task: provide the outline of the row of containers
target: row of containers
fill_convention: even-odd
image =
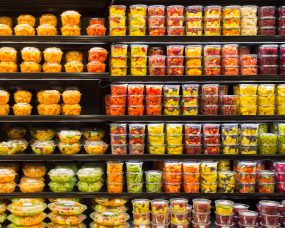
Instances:
[[[285,35],[285,10],[283,5],[277,9],[275,6],[265,6],[259,7],[252,5],[239,6],[239,5],[222,6],[216,5],[207,6],[195,5],[185,7],[181,5],[171,5],[166,7],[163,5],[132,5],[128,7],[121,5],[112,5],[109,9],[109,17],[110,35],[123,36],[127,35],[127,27],[129,36],[143,36],[147,35],[154,36],[172,35],[181,36],[185,35],[190,36],[199,36],[204,35],[208,36],[227,35],[275,35],[277,30],[280,35]]]
[[[222,124],[165,124],[161,123],[157,124],[128,124],[128,132],[126,124],[115,123],[110,125],[110,135],[111,153],[119,155],[127,154],[129,148],[129,154],[145,154],[145,146],[149,154],[211,154],[272,154],[285,154],[285,127],[283,123],[273,125],[263,124],[238,124],[234,123]]]
[[[130,45],[117,44],[111,46],[110,69],[111,76],[126,76],[128,73],[128,68],[130,76],[163,76],[167,75],[176,76],[198,76],[203,75],[207,76],[222,75],[255,75],[259,74],[264,75],[284,74],[285,70],[285,49],[284,45],[261,45],[257,47],[247,46],[240,46],[237,44],[213,45],[189,45],[185,46],[181,45],[171,45],[164,47],[151,47],[147,45],[134,44]]]
[[[155,116],[162,115],[247,115],[285,115],[285,109],[284,103],[285,99],[284,84],[241,84],[230,87],[228,85],[210,84],[199,85],[195,84],[173,85],[149,85],[135,84],[131,85],[123,84],[111,84],[111,95],[105,96],[105,111],[107,115],[126,115],[134,116],[151,115]]]
[[[175,161],[160,162],[155,165],[153,170],[145,170],[148,168],[143,167],[143,162],[127,161],[129,162],[112,161],[108,161],[105,169],[104,164],[83,164],[80,168],[75,164],[70,163],[69,165],[58,164],[54,167],[50,169],[43,163],[27,163],[22,168],[23,176],[18,178],[19,170],[4,166],[0,170],[0,193],[11,193],[15,191],[17,186],[22,193],[38,193],[43,192],[45,187],[49,186],[50,191],[55,193],[76,192],[105,192],[118,194],[123,192],[134,193],[140,193],[144,192],[153,193],[178,193],[182,192],[189,193],[232,193],[237,192],[246,194],[255,192],[264,193],[285,192],[285,175],[284,170],[285,162],[281,161],[273,163],[269,161],[238,161],[234,163],[231,170],[231,161],[189,161],[185,162]]]
[[[28,198],[22,199],[10,202],[1,202],[1,224],[7,220],[12,223],[7,228],[20,226],[29,227],[33,226],[38,227],[66,227],[70,225],[85,228],[86,226],[84,222],[87,218],[86,213],[86,209],[92,209],[90,216],[92,222],[88,227],[93,228],[106,226],[111,227],[118,227],[125,228],[129,227],[129,222],[135,228],[186,228],[190,227],[199,228],[211,228],[211,218],[217,228],[228,228],[237,227],[246,228],[251,227],[255,228],[259,227],[266,228],[277,228],[284,224],[284,200],[280,203],[275,201],[263,200],[258,202],[256,206],[256,210],[249,210],[250,206],[246,204],[236,203],[229,200],[214,200],[214,207],[211,200],[200,198],[192,199],[192,203],[190,206],[188,198],[173,198],[169,200],[159,199],[147,200],[149,199],[134,199],[129,203],[127,200],[118,198],[99,198],[91,199],[91,204],[84,205],[84,202],[80,202],[73,199],[49,199],[47,204],[44,199]],[[129,204],[131,208],[132,221],[129,221],[131,216],[127,213]],[[47,208],[50,210],[50,214],[45,214]],[[45,224],[46,218],[52,222]],[[12,213],[7,216],[8,211]]]

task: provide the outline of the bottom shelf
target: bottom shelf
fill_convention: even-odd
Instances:
[[[91,198],[102,197],[123,198],[127,199],[140,198],[152,199],[157,198],[175,198],[179,197],[186,198],[196,198],[219,199],[245,199],[243,200],[250,199],[274,199],[285,200],[285,193],[268,193],[270,194],[262,193],[122,193],[118,194],[114,193],[99,192],[95,193],[71,192],[65,193],[43,192],[39,193],[28,193],[14,192],[12,193],[8,193],[0,194],[0,199],[11,198],[70,198]]]

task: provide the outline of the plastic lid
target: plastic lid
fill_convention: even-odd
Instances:
[[[33,214],[37,212],[42,212],[46,209],[47,205],[45,203],[33,201],[29,201],[29,199],[22,201],[17,201],[11,204],[7,207],[9,211],[15,215],[21,216],[25,215],[29,215]]]
[[[55,147],[55,142],[53,140],[43,141],[36,140],[30,145],[33,147],[37,147],[41,148],[42,147],[51,146]]]
[[[103,169],[101,167],[97,167],[91,168],[91,167],[89,168],[82,168],[78,170],[77,175],[79,178],[82,177],[86,177],[91,175],[92,176],[97,175],[101,175],[99,174],[103,175]]]
[[[48,175],[51,177],[58,176],[62,177],[60,176],[74,176],[75,174],[73,170],[68,168],[57,168],[50,170],[48,173]]]
[[[83,213],[87,208],[86,206],[78,202],[75,202],[75,201],[60,199],[62,200],[58,200],[52,203],[48,206],[51,211],[60,214],[64,214],[68,213],[70,215],[75,215]]]

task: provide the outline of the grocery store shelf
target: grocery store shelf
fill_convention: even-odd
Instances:
[[[160,198],[167,198],[184,197],[192,199],[193,198],[224,199],[280,199],[284,200],[284,193],[273,193],[269,194],[257,193],[202,193],[123,193],[119,194],[103,192],[92,193],[74,192],[58,193],[50,192],[32,193],[28,193],[14,192],[12,193],[8,193],[0,194],[0,198],[4,199],[5,198],[13,198],[17,197],[26,198],[58,198],[84,198],[107,197],[116,197],[129,199],[136,198],[145,198],[149,199]]]
[[[193,43],[197,44],[226,43],[252,44],[275,43],[285,43],[285,36],[224,36],[159,36],[90,36],[86,35],[78,36],[58,36],[0,36],[0,43],[6,43],[13,44],[21,43],[19,44],[28,43],[37,44],[41,45],[47,43],[51,43],[55,45],[67,44],[88,45],[92,44],[119,43],[133,43],[166,44],[173,44],[173,42],[178,43],[192,44]]]
[[[122,116],[94,115],[67,116],[42,116],[38,115],[24,116],[18,116],[10,115],[8,116],[0,116],[0,122],[29,123],[38,122],[42,123],[49,122],[86,122],[84,123],[93,122],[106,122],[104,123],[113,122],[187,122],[191,123],[200,122],[236,122],[244,123],[251,122],[266,122],[268,123],[285,121],[285,115],[276,115],[244,116],[204,116],[200,115],[194,116],[126,116],[128,115]]]
[[[260,154],[254,155],[231,155],[221,154],[217,155],[199,154],[191,154],[171,155],[167,154],[161,155],[152,154],[132,155],[129,154],[125,155],[114,155],[110,154],[98,155],[82,154],[70,155],[56,154],[46,155],[24,154],[20,154],[16,155],[0,155],[0,162],[7,161],[44,161],[48,162],[57,161],[66,161],[68,158],[68,161],[106,161],[110,160],[117,161],[121,161],[136,160],[145,161],[172,160],[170,159],[179,160],[194,160],[198,159],[209,160],[226,160],[224,159],[230,160],[241,159],[245,160],[249,159],[256,160],[276,160],[285,159],[285,154],[271,155],[264,155]]]
[[[16,73],[0,73],[0,81],[40,81],[52,81],[56,80],[65,81],[76,80],[78,81],[103,80],[107,82],[122,83],[147,83],[151,84],[162,83],[200,83],[221,83],[225,84],[240,83],[285,83],[285,75],[267,75],[245,76],[241,75],[233,76],[227,76],[223,75],[215,76],[119,76],[110,76],[108,72],[104,73],[86,73],[88,72],[80,73],[67,73],[63,72],[59,73],[24,73],[18,72]]]

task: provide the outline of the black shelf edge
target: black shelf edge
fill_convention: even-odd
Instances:
[[[33,80],[47,81],[62,80],[60,81],[80,80],[80,81],[87,80],[87,81],[92,80],[109,80],[110,77],[108,72],[102,73],[89,73],[85,72],[79,73],[68,73],[64,72],[58,73],[46,73],[42,72],[38,73],[27,73],[17,72],[15,73],[0,73],[0,81],[25,81],[30,80],[35,81]],[[284,79],[285,81],[285,76]]]
[[[270,194],[256,193],[119,193],[121,194],[103,192],[91,193],[76,192],[58,193],[50,192],[32,193],[28,193],[15,192],[9,193],[0,194],[0,198],[4,199],[5,198],[14,198],[18,197],[23,198],[78,198],[88,198],[103,197],[124,198],[128,199],[137,198],[145,198],[149,199],[160,198],[172,198],[181,197],[193,199],[194,198],[199,198],[218,199],[222,198],[223,199],[276,199],[283,200],[285,197],[285,193],[274,193]]]
[[[256,75],[252,76],[238,75],[234,76],[222,75],[215,76],[124,76],[118,77],[114,76],[110,76],[108,80],[111,82],[122,83],[138,83],[143,82],[152,83],[170,83],[168,82],[177,83],[186,83],[184,82],[193,83],[197,83],[199,84],[204,83],[212,83],[214,82],[227,84],[238,83],[272,83],[272,82],[276,83],[280,82],[281,83],[285,82],[285,75]]]
[[[285,154],[267,155],[258,154],[254,155],[231,155],[221,154],[217,155],[197,154],[190,155],[186,154],[176,155],[170,155],[166,154],[162,155],[149,154],[137,155],[111,155],[113,154],[95,155],[84,154],[68,155],[56,154],[46,155],[24,154],[20,154],[16,155],[0,155],[0,162],[7,161],[48,161],[46,162],[55,161],[66,161],[68,158],[68,161],[126,161],[130,160],[149,161],[154,161],[173,160],[171,159],[178,160],[195,160],[199,159],[208,160],[259,160],[285,160]]]
[[[58,73],[25,73],[18,72],[14,73],[0,73],[0,81],[6,81],[4,82],[15,81],[55,81],[53,80],[68,81],[72,80],[81,81],[93,81],[100,80],[113,83],[146,83],[153,84],[178,83],[176,84],[185,83],[194,83],[198,84],[209,83],[221,83],[225,84],[242,83],[275,83],[285,83],[285,75],[265,75],[243,76],[244,75],[230,76],[221,75],[213,76],[110,76],[108,72],[104,73],[89,73],[85,72],[81,73],[68,73],[64,72]]]
[[[16,36],[0,36],[0,43],[7,43],[12,44],[21,43],[38,44],[51,43],[55,45],[66,44],[73,44],[86,45],[95,44],[118,43],[154,43],[158,44],[173,43],[194,43],[198,44],[207,43],[211,44],[212,43],[227,43],[250,44],[273,43],[285,43],[285,36],[278,36],[280,35],[272,36],[166,36],[102,36],[90,36],[86,35],[76,36],[63,36],[59,35],[57,36]]]
[[[255,122],[261,123],[259,122],[285,122],[285,115],[273,115],[241,116],[204,116],[200,115],[194,116],[118,116],[96,115],[91,115],[69,116],[42,116],[38,115],[24,116],[16,116],[10,115],[8,116],[0,116],[0,122],[27,122],[25,123],[34,122],[103,122],[107,123],[112,122],[187,122],[191,123],[202,122],[218,122],[238,122],[242,123]]]

